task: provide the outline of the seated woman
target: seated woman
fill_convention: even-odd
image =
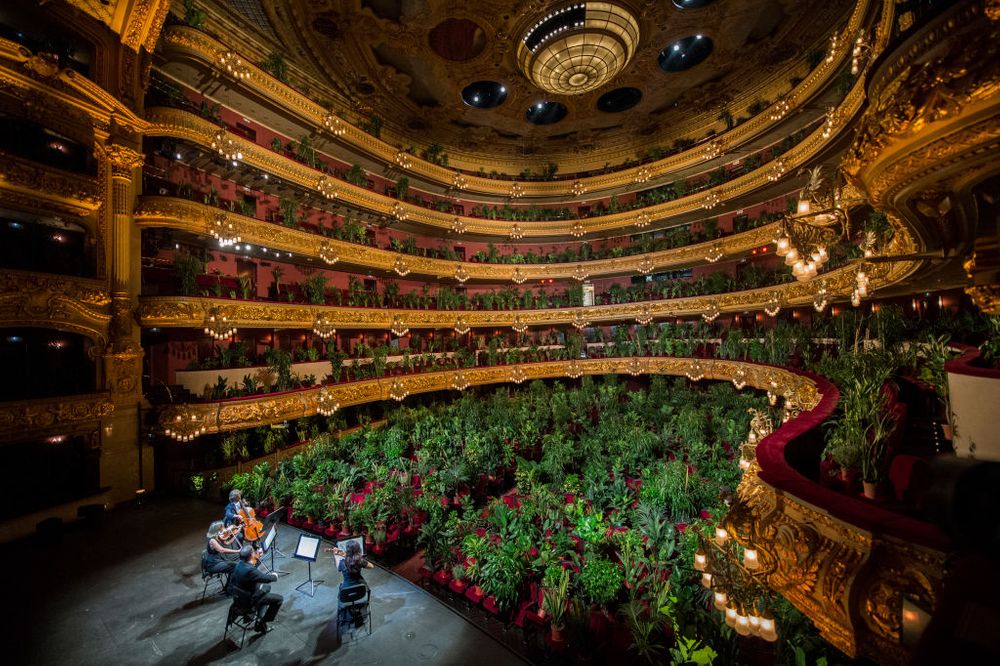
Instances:
[[[241,545],[236,535],[237,529],[226,528],[222,520],[212,522],[206,535],[207,542],[206,544],[205,569],[207,573],[222,573],[231,574],[237,563]]]
[[[343,574],[343,580],[340,586],[341,589],[355,585],[362,584],[366,584],[364,579],[361,574],[362,569],[367,568],[374,568],[374,565],[366,560],[361,554],[361,549],[359,544],[355,541],[351,541],[347,545],[341,560],[338,565],[338,570]]]

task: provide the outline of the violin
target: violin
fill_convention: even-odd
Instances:
[[[340,548],[334,547],[327,547],[329,548],[324,548],[324,552],[331,552],[340,557],[346,557],[346,552]]]
[[[240,508],[238,512],[242,522],[244,539],[251,542],[259,540],[262,536],[263,528],[263,523],[256,518],[254,510],[245,500],[241,500]]]
[[[234,523],[228,527],[224,527],[218,532],[217,538],[222,541],[228,541],[234,536],[238,534],[241,529],[241,525]]]

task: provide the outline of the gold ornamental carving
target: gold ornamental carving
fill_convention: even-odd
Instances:
[[[131,148],[118,144],[110,144],[102,148],[102,152],[108,161],[111,167],[112,176],[118,178],[131,179],[133,174],[134,170],[142,166],[144,162],[144,155]]]
[[[111,298],[100,281],[21,271],[6,270],[0,276],[0,321],[6,326],[25,326],[56,327],[79,333],[89,338],[102,348],[106,344],[110,313]]]
[[[140,200],[134,217],[139,227],[166,227],[210,236],[217,219],[236,224],[244,242],[301,255],[322,258],[332,252],[342,263],[387,271],[392,270],[397,253],[390,251],[324,237],[262,221],[235,213],[222,211],[207,205],[170,197],[144,196]],[[777,222],[728,236],[720,241],[712,241],[648,253],[583,262],[585,274],[594,277],[632,273],[638,265],[643,273],[648,273],[658,269],[680,268],[699,264],[709,248],[719,245],[727,256],[739,255],[772,242],[777,230]],[[548,278],[575,278],[578,264],[498,264],[468,262],[458,264],[467,278],[503,282],[509,280],[519,284],[529,280]],[[409,272],[433,277],[454,273],[457,269],[454,261],[406,255]]]
[[[452,389],[456,375],[454,370],[447,370],[313,387],[276,395],[234,400],[168,406],[159,416],[161,427],[170,427],[179,414],[205,425],[207,433],[232,431],[316,414],[323,403],[333,402],[343,407],[390,399],[393,393],[400,395]],[[630,358],[598,359],[584,359],[520,364],[515,374],[509,366],[476,367],[462,370],[461,383],[463,387],[567,376],[567,369],[573,366],[581,375],[630,374],[656,374],[684,376],[696,359],[668,357],[649,357],[641,360],[639,366]],[[740,370],[747,385],[764,390],[774,390],[809,408],[816,405],[822,397],[812,379],[786,369],[736,361],[720,361],[704,363],[704,379],[730,381]]]
[[[89,215],[99,207],[101,203],[97,181],[93,178],[62,171],[4,153],[0,153],[0,191],[5,199],[11,202],[22,202],[30,209],[42,209],[49,211],[80,216]]]
[[[0,403],[0,438],[8,440],[14,438],[34,435],[57,429],[69,429],[90,422],[96,422],[112,414],[114,406],[106,393],[12,402]]]

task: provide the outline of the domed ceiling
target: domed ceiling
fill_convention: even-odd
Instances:
[[[382,118],[385,136],[421,148],[438,143],[454,164],[519,159],[535,164],[586,155],[593,164],[618,164],[655,146],[668,147],[677,139],[699,139],[725,109],[738,116],[751,102],[789,90],[791,77],[804,76],[806,58],[827,48],[831,32],[844,23],[855,3],[851,0],[616,0],[612,2],[558,2],[483,0],[242,0],[231,3],[279,46],[287,59],[351,104],[359,115]]]

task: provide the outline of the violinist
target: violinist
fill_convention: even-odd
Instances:
[[[238,527],[225,527],[222,521],[213,521],[210,526],[206,535],[207,542],[206,546],[205,569],[207,573],[222,573],[231,574],[236,566],[239,552],[241,545],[237,537]]]
[[[254,629],[260,633],[267,633],[267,623],[274,620],[283,602],[283,596],[270,592],[270,583],[278,580],[278,575],[274,573],[265,574],[257,569],[257,561],[259,554],[251,545],[244,545],[239,552],[239,560],[230,578],[230,588],[237,597],[248,601],[255,608],[257,618]]]
[[[346,550],[335,547],[326,549],[327,552],[332,552],[337,556],[342,558],[337,566],[343,578],[339,589],[360,584],[367,584],[361,574],[362,570],[374,568],[374,565],[363,557],[360,546],[356,541],[349,541],[346,546]]]

